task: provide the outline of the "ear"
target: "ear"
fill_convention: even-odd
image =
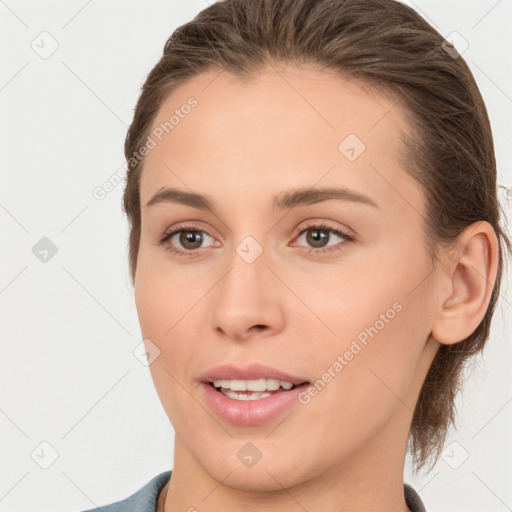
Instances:
[[[440,291],[431,333],[434,339],[443,344],[453,344],[463,340],[473,333],[480,323],[485,315],[495,283],[499,258],[499,248],[497,236],[490,224],[485,221],[479,221],[469,226],[460,234],[454,247],[444,250],[440,256],[444,263],[440,268]]]

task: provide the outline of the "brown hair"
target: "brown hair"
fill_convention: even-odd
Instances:
[[[194,76],[209,70],[227,71],[243,80],[255,77],[259,71],[275,63],[299,64],[314,63],[347,77],[352,77],[395,98],[408,117],[411,130],[404,148],[403,160],[409,173],[420,183],[426,196],[425,239],[434,262],[440,246],[448,246],[470,224],[482,220],[490,223],[498,236],[500,257],[497,277],[486,314],[477,328],[468,338],[453,345],[442,345],[435,357],[424,382],[413,416],[409,441],[416,472],[435,454],[430,471],[442,451],[448,428],[454,421],[454,398],[459,389],[466,360],[483,349],[489,333],[491,319],[497,302],[502,274],[504,248],[511,249],[510,240],[499,225],[500,207],[497,197],[496,168],[492,134],[486,108],[472,74],[466,63],[421,16],[408,6],[393,0],[225,0],[214,3],[202,11],[191,21],[177,28],[167,41],[161,58],[149,74],[143,86],[125,142],[125,155],[129,165],[123,203],[130,225],[129,260],[132,283],[135,277],[141,225],[139,188],[143,161],[138,155],[162,103],[175,88]]]

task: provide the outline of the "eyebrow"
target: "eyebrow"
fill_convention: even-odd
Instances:
[[[373,200],[366,196],[346,189],[334,188],[314,189],[304,188],[282,192],[274,197],[272,203],[273,210],[285,210],[318,203],[330,200],[336,200],[349,201],[368,205],[378,208],[377,204]],[[147,207],[161,203],[175,203],[190,206],[197,209],[217,213],[213,203],[210,199],[203,195],[172,188],[160,188],[146,204]]]

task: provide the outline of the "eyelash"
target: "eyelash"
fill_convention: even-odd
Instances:
[[[196,232],[203,233],[213,238],[208,232],[196,226],[188,224],[179,224],[170,232],[164,234],[164,236],[157,241],[157,245],[164,245],[166,250],[175,255],[187,257],[194,257],[193,253],[198,253],[198,249],[192,250],[182,250],[166,243],[170,239],[175,235],[183,231]],[[304,228],[298,233],[297,237],[301,236],[305,232],[313,230],[330,232],[344,239],[344,243],[339,246],[332,248],[327,247],[321,248],[310,248],[309,253],[317,254],[327,252],[334,252],[342,249],[347,242],[351,242],[355,240],[354,237],[340,230],[331,227],[322,223],[313,223]]]

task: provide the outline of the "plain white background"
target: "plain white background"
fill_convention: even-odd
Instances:
[[[0,511],[76,511],[111,503],[132,494],[159,473],[172,468],[174,432],[159,401],[147,367],[133,354],[141,339],[127,265],[127,224],[121,209],[122,183],[99,200],[92,193],[113,175],[122,173],[124,139],[143,80],[159,57],[170,33],[208,5],[206,1],[20,1],[0,1],[0,22],[2,37],[0,79],[2,182],[0,190],[0,217],[2,228],[0,291],[2,335],[0,425],[1,430]],[[444,456],[431,473],[412,479],[408,460],[404,480],[415,485],[430,512],[484,511],[499,512],[512,508],[512,386],[510,345],[512,301],[505,282],[491,337],[483,358],[477,358],[462,394],[457,397],[459,429],[451,431]],[[512,113],[512,40],[510,34],[512,3],[502,0],[464,2],[415,0],[407,1],[446,37],[456,30],[469,44],[463,55],[470,66],[485,99],[493,128],[501,185],[512,185],[512,155],[510,136]],[[500,202],[510,215],[505,189],[501,189]]]

